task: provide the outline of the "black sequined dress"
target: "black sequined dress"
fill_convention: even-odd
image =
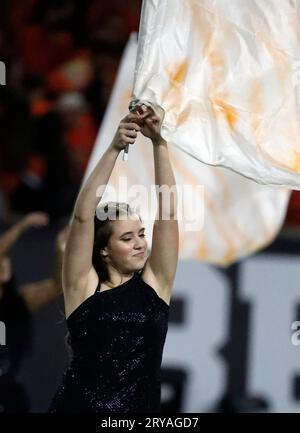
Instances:
[[[168,325],[169,305],[160,298],[152,287],[145,283],[140,274],[136,273],[131,279],[116,287],[102,292],[97,289],[94,294],[88,298],[68,317],[67,322],[73,356],[69,367],[64,374],[63,381],[54,398],[49,409],[49,413],[76,412],[103,413],[118,412],[160,412],[160,372],[163,349],[167,332]]]

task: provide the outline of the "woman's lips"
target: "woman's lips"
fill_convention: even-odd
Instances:
[[[140,257],[144,257],[144,254],[146,253],[142,252],[137,254],[136,254],[133,256]]]

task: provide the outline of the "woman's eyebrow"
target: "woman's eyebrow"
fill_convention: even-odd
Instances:
[[[132,231],[128,231],[128,232],[123,233],[120,237],[130,234],[134,233]]]
[[[134,234],[133,233],[132,231],[128,231],[128,232],[123,233],[120,237],[130,234]],[[139,233],[140,232],[145,230],[145,227],[141,227],[143,228],[139,229]]]

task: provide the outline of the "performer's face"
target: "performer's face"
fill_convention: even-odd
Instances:
[[[142,269],[145,263],[146,259],[147,242],[145,236],[145,229],[137,214],[133,215],[123,220],[115,220],[112,224],[113,230],[107,246],[104,250],[104,254],[106,255],[108,265],[110,263],[121,272],[133,272]]]
[[[11,279],[12,274],[11,273],[11,263],[9,258],[5,257],[0,257],[0,284],[3,284],[7,282]]]

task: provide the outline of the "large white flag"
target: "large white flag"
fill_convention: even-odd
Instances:
[[[133,96],[133,100],[149,101],[162,107],[165,112],[162,134],[166,140],[204,163],[225,167],[263,184],[285,186],[291,189],[300,189],[300,0],[144,0],[140,22],[139,41]]]
[[[205,165],[180,150],[170,147],[169,151],[176,179],[179,202],[180,248],[180,259],[195,259],[225,266],[266,246],[276,236],[284,220],[289,192],[283,189],[266,187],[246,179],[228,170]],[[109,185],[102,201],[115,200],[127,201],[139,210],[146,227],[146,234],[150,247],[153,223],[156,212],[156,199],[154,186],[154,170],[152,146],[151,141],[139,134],[135,144],[130,146],[129,159],[125,162],[119,157],[110,179]],[[107,148],[112,139],[119,122],[127,113],[131,96],[137,48],[136,35],[132,35],[125,51],[108,107],[101,126],[86,174],[86,178]]]

